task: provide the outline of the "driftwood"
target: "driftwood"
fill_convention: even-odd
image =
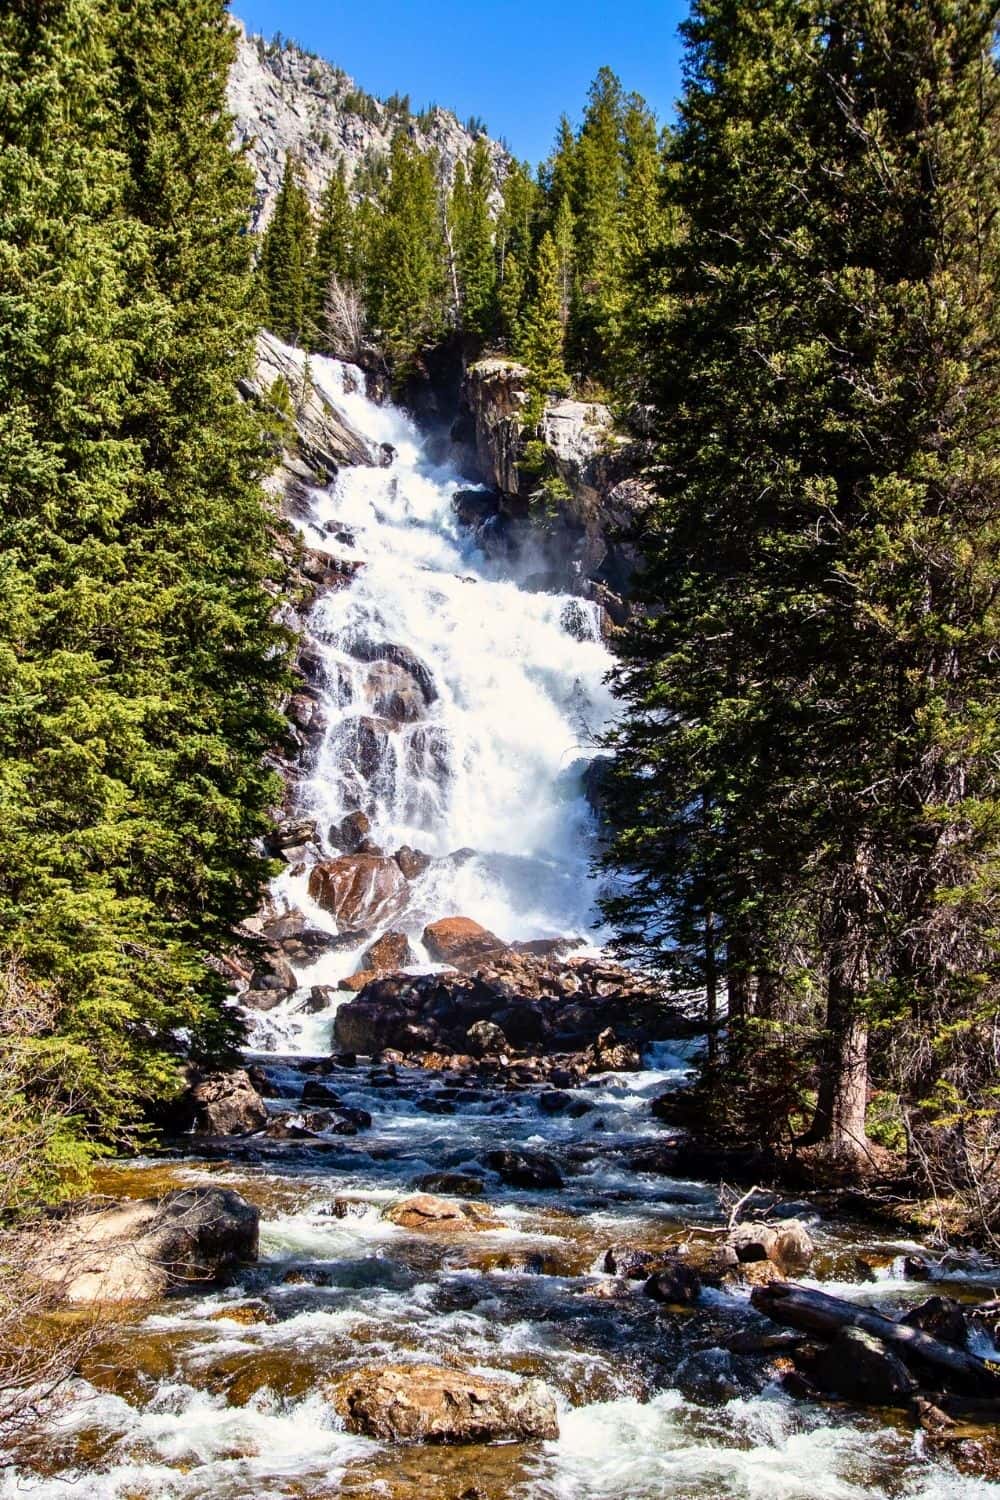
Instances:
[[[905,1359],[914,1359],[945,1372],[962,1386],[983,1393],[1000,1392],[1000,1363],[981,1359],[908,1324],[896,1322],[866,1307],[790,1283],[776,1282],[754,1289],[751,1296],[752,1306],[775,1322],[823,1338],[831,1338],[845,1328],[858,1328],[881,1340]]]

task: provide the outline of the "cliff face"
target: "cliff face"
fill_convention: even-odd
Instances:
[[[403,124],[421,148],[438,153],[447,182],[452,180],[457,163],[468,159],[477,138],[449,111],[438,107],[417,118],[361,93],[351,78],[337,67],[288,44],[279,48],[249,35],[237,21],[237,55],[229,78],[228,99],[238,143],[246,146],[257,184],[257,205],[253,228],[263,228],[271,214],[289,151],[296,153],[302,162],[304,183],[315,208],[341,157],[350,183],[360,170],[388,154],[394,133]],[[489,141],[496,185],[503,182],[510,156],[498,142]]]
[[[528,400],[526,367],[514,361],[494,358],[479,361],[469,369],[464,389],[467,426],[474,435],[476,458],[481,479],[497,492],[492,505],[469,496],[459,502],[459,512],[475,529],[484,548],[507,555],[530,554],[538,563],[538,583],[573,591],[602,603],[611,626],[622,624],[629,611],[623,599],[637,560],[628,540],[628,531],[648,503],[652,492],[641,474],[649,456],[644,442],[616,432],[611,410],[602,403],[564,399],[551,402],[544,410],[538,430],[545,452],[545,474],[562,483],[540,500],[538,473],[526,473],[522,467],[528,435],[522,416]]]

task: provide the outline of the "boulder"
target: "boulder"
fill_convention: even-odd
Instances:
[[[544,1153],[521,1149],[503,1148],[488,1152],[484,1158],[485,1165],[498,1174],[503,1182],[511,1186],[532,1189],[560,1189],[563,1185],[562,1175],[556,1162],[552,1157]]]
[[[481,1196],[484,1191],[484,1184],[481,1178],[474,1176],[470,1173],[454,1172],[431,1172],[419,1178],[414,1185],[421,1194],[446,1194],[464,1198]]]
[[[397,726],[415,722],[423,716],[427,705],[425,695],[420,685],[408,671],[390,661],[379,661],[372,664],[364,685],[364,693],[373,713]]]
[[[160,1199],[127,1200],[80,1211],[52,1220],[52,1229],[36,1252],[32,1269],[53,1288],[58,1298],[71,1303],[117,1303],[155,1300],[171,1292],[189,1291],[192,1285],[215,1280],[222,1271],[257,1259],[259,1211],[234,1190],[211,1188],[191,1188],[170,1192]]]
[[[505,947],[502,941],[479,924],[468,918],[457,916],[438,920],[427,926],[423,934],[423,941],[431,958],[435,961],[448,964],[461,970],[470,968],[483,959],[503,951]]]
[[[603,1269],[606,1274],[630,1280],[647,1280],[656,1268],[663,1264],[663,1255],[626,1246],[613,1246],[606,1252],[603,1263]]]
[[[602,1072],[611,1071],[633,1071],[641,1068],[641,1054],[634,1044],[620,1041],[610,1026],[600,1033],[592,1045],[591,1050],[594,1070]]]
[[[190,1090],[194,1114],[194,1132],[200,1135],[248,1135],[264,1128],[267,1123],[268,1115],[264,1102],[245,1069],[198,1076]]]
[[[441,1366],[415,1364],[411,1365],[372,1365],[351,1372],[330,1386],[329,1398],[350,1432],[387,1442],[480,1443],[555,1439],[559,1434],[555,1398],[540,1381],[514,1382],[469,1374]]]
[[[404,845],[394,853],[394,857],[402,872],[408,880],[415,880],[425,873],[432,863],[430,856],[423,852]]]
[[[494,1023],[487,1020],[481,1020],[474,1023],[465,1034],[469,1050],[473,1055],[479,1057],[498,1056],[509,1051],[509,1042],[502,1029]]]
[[[789,1276],[800,1275],[808,1268],[815,1254],[815,1245],[805,1225],[797,1219],[788,1219],[777,1226],[777,1239],[770,1256],[784,1273]]]
[[[900,1319],[905,1324],[917,1328],[946,1343],[965,1349],[968,1345],[968,1328],[961,1305],[952,1298],[934,1295],[910,1310]]]
[[[406,905],[408,894],[407,882],[395,860],[388,857],[368,854],[356,854],[343,856],[314,865],[309,876],[308,889],[310,896],[325,910],[331,913],[341,926],[354,929],[381,925],[400,913]]]
[[[368,839],[371,829],[370,819],[363,811],[355,811],[345,816],[338,825],[330,830],[330,842],[346,854],[353,854],[358,852],[361,845]]]
[[[701,1280],[694,1269],[680,1260],[674,1260],[654,1272],[645,1283],[644,1290],[647,1296],[662,1304],[673,1305],[693,1305],[701,1293]]]
[[[391,931],[386,933],[367,949],[362,956],[359,971],[387,972],[404,968],[415,960],[405,932]]]
[[[445,1232],[486,1230],[501,1227],[500,1222],[488,1211],[476,1205],[448,1200],[425,1193],[419,1193],[389,1207],[382,1215],[386,1220],[402,1228]]]
[[[848,1327],[839,1331],[836,1336],[810,1363],[809,1373],[821,1388],[849,1400],[875,1406],[899,1406],[907,1403],[917,1384],[901,1359],[878,1338],[860,1328]]]
[[[337,990],[358,993],[366,988],[369,983],[379,977],[379,971],[372,969],[363,969],[352,975],[343,977],[338,981]]]
[[[778,1237],[777,1231],[771,1226],[761,1223],[738,1223],[728,1235],[728,1244],[733,1248],[740,1263],[768,1260],[774,1258]]]
[[[688,1399],[700,1404],[715,1404],[759,1393],[766,1382],[758,1366],[749,1360],[722,1348],[714,1347],[697,1351],[683,1359],[674,1372],[673,1385]]]

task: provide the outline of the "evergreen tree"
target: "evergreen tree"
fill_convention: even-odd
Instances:
[[[619,299],[623,270],[621,235],[621,210],[625,184],[623,127],[626,105],[620,81],[609,68],[601,68],[589,92],[588,103],[577,147],[576,195],[572,203],[578,221],[577,266],[579,281],[579,308],[575,333],[582,363],[589,367],[602,368],[618,334]]]
[[[497,292],[500,334],[507,348],[512,352],[518,351],[522,342],[522,319],[524,299],[524,280],[517,254],[512,250],[508,250],[504,262],[503,277]]]
[[[339,285],[354,284],[354,215],[347,184],[345,163],[341,156],[322,197],[316,231],[315,246],[311,268],[311,324],[317,330],[316,343],[319,348],[325,346],[324,311],[331,284],[335,280]]]
[[[471,157],[467,176],[460,163],[455,179],[450,214],[462,326],[482,343],[491,336],[496,326],[496,263],[494,251],[494,233],[490,202],[492,186],[492,166],[486,142],[480,138],[476,141]]]
[[[575,243],[574,238],[574,220],[568,197],[564,195],[560,200],[554,224],[553,238],[557,254],[560,295],[561,314],[564,330],[568,327],[573,304]]]
[[[382,220],[375,240],[369,247],[367,271],[367,301],[371,323],[379,330],[383,348],[397,372],[403,374],[423,349],[433,344],[443,331],[445,319],[446,254],[436,159],[420,151],[405,130],[399,130],[393,139],[390,158],[390,175],[381,198]]]
[[[655,396],[662,420],[661,497],[646,523],[648,620],[630,634],[616,688],[625,703],[614,804],[622,821],[610,862],[639,874],[610,905],[626,939],[690,980],[728,962],[736,1044],[748,1011],[769,1027],[778,1014],[807,1030],[826,1021],[812,1140],[852,1160],[865,1153],[870,1018],[966,1017],[985,1004],[991,879],[996,843],[994,626],[986,581],[997,565],[996,376],[973,353],[996,338],[997,82],[989,7],[956,3],[920,11],[845,0],[832,23],[816,8],[772,0],[749,16],[727,0],[701,0],[688,27],[689,73],[676,148],[676,201],[685,218],[686,240],[670,254]],[[809,1061],[801,1031],[792,1049]]]
[[[558,253],[552,235],[546,232],[539,243],[534,266],[534,286],[523,316],[520,353],[529,369],[532,398],[530,412],[538,415],[546,397],[554,393],[565,394],[570,387],[564,364],[564,334]]]
[[[286,159],[285,169],[273,213],[262,238],[259,271],[263,294],[264,317],[268,328],[288,343],[310,342],[315,308],[315,273],[313,263],[313,223],[308,197],[302,183],[301,165],[291,152]]]

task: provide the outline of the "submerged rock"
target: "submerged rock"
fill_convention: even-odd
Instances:
[[[215,1280],[223,1270],[257,1259],[259,1211],[234,1190],[192,1187],[171,1192],[160,1199],[135,1199],[73,1213],[64,1219],[53,1219],[51,1232],[33,1257],[33,1269],[61,1300],[72,1303],[114,1303],[155,1300],[172,1291],[189,1290],[192,1284]]]
[[[488,1152],[484,1158],[485,1165],[498,1174],[502,1181],[512,1186],[530,1189],[560,1189],[563,1185],[563,1178],[555,1159],[544,1153],[522,1149],[504,1148]]]
[[[348,1374],[328,1388],[330,1399],[350,1432],[390,1442],[481,1443],[556,1439],[559,1433],[554,1395],[539,1381],[515,1383],[428,1364],[369,1366]]]
[[[465,1230],[479,1231],[502,1227],[500,1222],[487,1210],[478,1205],[447,1200],[427,1193],[420,1193],[407,1198],[385,1210],[383,1217],[389,1222],[406,1229],[444,1231]]]

